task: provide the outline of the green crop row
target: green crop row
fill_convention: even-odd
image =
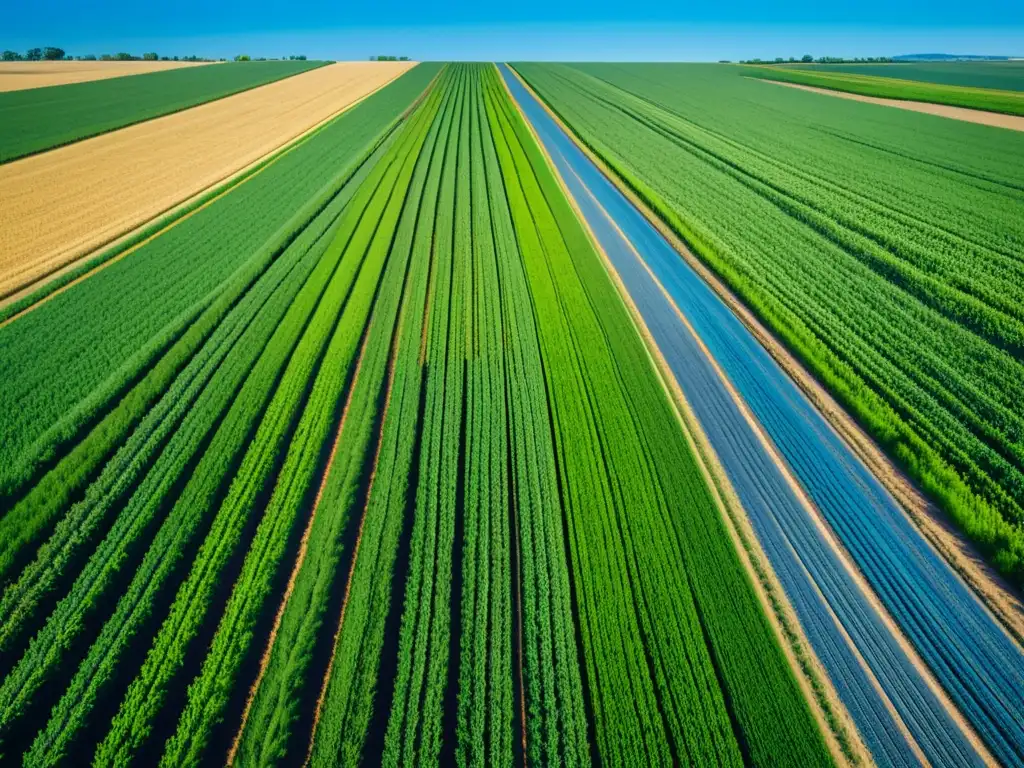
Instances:
[[[860,106],[840,100],[820,100],[813,125],[806,122],[807,95],[785,89],[767,89],[720,67],[523,67],[519,70],[595,152],[602,157],[781,338],[873,436],[950,515],[1001,571],[1018,581],[1024,578],[1024,416],[1017,404],[1023,399],[1024,275],[1019,256],[1024,245],[1024,220],[1018,215],[1024,181],[1024,138],[1017,133],[891,110],[884,120],[869,120]]]
[[[391,576],[403,523],[418,426],[422,374],[420,356],[429,280],[434,271],[431,246],[442,171],[446,166],[456,100],[449,73],[438,87],[445,94],[445,103],[435,123],[429,156],[425,155],[418,210],[411,207],[395,249],[411,249],[409,274],[394,349],[390,379],[370,488],[358,535],[358,543],[346,590],[342,617],[326,625],[338,632],[317,722],[311,756],[314,766],[356,763],[363,747],[372,711],[391,593]],[[312,578],[319,575],[321,562],[330,563],[335,573],[341,554],[340,525],[325,518],[327,542],[308,554],[297,587],[282,624],[292,621],[291,637],[302,632],[301,652],[311,647],[318,627],[323,627],[327,583],[314,584]],[[239,753],[240,764],[262,765],[283,757],[283,722],[265,736],[259,722],[271,724],[269,708],[276,698],[269,698],[288,681],[275,682],[275,688],[268,688],[270,670],[258,696],[268,695],[262,719],[249,722]],[[352,504],[355,479],[339,470],[330,479],[321,505]],[[293,659],[290,669],[296,674],[299,656],[279,639],[275,649]],[[316,601],[309,609],[298,588],[306,584],[310,599],[316,593]],[[297,705],[294,693],[281,707],[293,713]],[[311,533],[311,543],[321,538],[316,527]],[[253,711],[262,703],[258,697]]]

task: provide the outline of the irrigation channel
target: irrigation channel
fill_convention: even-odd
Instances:
[[[1024,766],[1024,653],[955,573],[928,544],[892,498],[728,307],[573,141],[505,64],[500,73],[541,141],[634,302],[730,480],[812,646],[876,760],[881,765],[981,765],[983,757],[955,721],[814,517],[819,514],[950,699],[999,763]]]

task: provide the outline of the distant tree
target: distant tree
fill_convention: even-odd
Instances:
[[[167,56],[163,56],[159,58],[162,61],[168,61],[171,59]]]
[[[42,59],[54,61],[63,59],[65,55],[65,50],[55,47],[45,47],[42,51]]]
[[[402,61],[408,61],[410,60],[408,56],[402,56],[397,60]]]
[[[119,52],[114,55],[114,60],[119,61],[130,61],[134,58],[131,54],[123,52]]]
[[[250,56],[242,54],[243,55],[237,55],[234,57],[234,61],[239,62],[247,62],[251,60]]]
[[[159,59],[158,54],[154,52],[144,53],[142,59],[146,61],[156,61]]]
[[[806,63],[810,63],[814,61],[813,56],[809,55],[803,55],[801,59],[801,62]]]
[[[42,50],[39,48],[32,48],[27,51],[25,58],[30,61],[38,61],[42,59]]]
[[[112,61],[113,57],[109,54],[101,54],[99,60],[102,61]]]
[[[295,55],[295,60],[301,61],[305,61],[307,60],[307,56],[305,55]]]
[[[789,57],[788,62],[793,63],[797,61],[795,57]]]
[[[731,63],[730,60],[719,60],[719,63]],[[740,63],[742,63],[741,61]]]
[[[4,50],[0,57],[4,61],[16,61],[21,59],[21,56],[17,52],[9,50]]]

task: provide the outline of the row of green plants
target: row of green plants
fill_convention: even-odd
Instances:
[[[306,553],[294,572],[294,588],[284,607],[262,679],[257,682],[251,707],[238,736],[237,765],[269,765],[308,754],[309,743],[298,740],[294,724],[304,704],[319,697],[323,681],[317,678],[313,658],[317,645],[335,637],[342,618],[330,614],[332,587],[344,584],[344,635],[338,636],[338,647],[368,632],[381,643],[390,587],[388,567],[366,580],[365,571],[398,536],[390,531],[402,525],[411,454],[409,435],[414,434],[419,396],[406,389],[417,384],[421,318],[429,269],[429,243],[440,161],[435,159],[450,98],[446,93],[430,128],[416,168],[392,248],[396,274],[385,285],[388,306],[399,312],[396,319],[378,322],[375,315],[367,340],[360,374],[347,407],[334,458],[310,525]],[[368,717],[353,716],[352,711],[365,712],[372,702],[378,662],[358,645],[338,651],[329,667],[332,687],[343,689],[355,675],[360,688],[339,707],[335,691],[323,706],[330,708],[331,727],[318,736],[319,751],[345,763],[349,761],[341,741],[355,743],[365,735]],[[379,490],[361,503],[369,455],[373,457],[371,480]],[[361,553],[349,574],[342,570],[344,555],[355,556],[347,545]],[[359,519],[357,544],[348,542],[345,535]],[[408,379],[410,358],[417,380]],[[391,408],[402,413],[397,425]]]
[[[674,87],[683,73],[665,66],[522,67],[521,72],[591,146],[787,344],[840,402],[942,507],[1000,571],[1019,582],[1024,576],[1024,423],[1018,404],[1024,395],[1021,300],[1024,224],[1017,214],[1024,185],[1022,138],[1011,132],[902,114],[885,121],[860,120],[852,129],[850,105],[823,103],[812,125],[787,91],[768,91],[721,68],[689,68],[686,90]]]

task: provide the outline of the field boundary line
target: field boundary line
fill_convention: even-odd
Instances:
[[[376,88],[337,110],[319,122],[289,139],[262,157],[237,170],[132,228],[28,285],[0,299],[0,312],[10,306],[27,300],[27,305],[0,321],[1,329],[79,283],[121,260],[257,176],[279,160],[311,139],[331,123],[411,70],[410,68],[396,75]],[[47,292],[51,284],[68,275],[70,280]],[[405,118],[408,110],[391,125],[386,128],[382,135],[386,134]],[[433,79],[424,92],[433,86]],[[38,300],[32,301],[32,297],[38,294]]]
[[[1018,592],[988,564],[940,508],[924,494],[908,475],[896,466],[875,441],[838,403],[824,387],[752,312],[689,248],[679,235],[646,204],[633,189],[614,172],[603,159],[587,146],[511,65],[510,70],[578,147],[660,234],[726,305],[782,369],[851,451],[893,497],[935,552],[950,566],[993,617],[998,625],[1017,643],[1024,648],[1024,602]]]
[[[974,108],[957,106],[930,101],[872,96],[835,88],[830,88],[759,77],[744,76],[746,79],[778,85],[814,93],[935,116],[975,124],[1016,131],[1024,131],[1024,116]]]
[[[754,533],[740,502],[711,445],[628,291],[534,128],[502,79],[503,86],[529,129],[604,265],[630,315],[635,329],[642,340],[649,360],[657,375],[730,537],[776,639],[786,658],[795,679],[831,753],[839,765],[856,766],[873,762],[851,718],[805,636],[798,619]]]

